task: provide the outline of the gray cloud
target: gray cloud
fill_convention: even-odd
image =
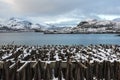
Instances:
[[[29,15],[29,14],[32,15],[36,15],[34,16],[39,15],[37,16],[42,15],[43,15],[47,16],[52,15],[52,16],[66,13],[73,10],[78,6],[81,1],[79,0],[74,1],[72,0],[50,0],[52,1],[48,0],[14,0],[16,6],[16,10],[20,13],[26,14]]]
[[[0,17],[3,16],[15,16],[32,17],[41,19],[40,21],[46,22],[53,21],[59,22],[59,21],[63,22],[63,21],[59,19],[62,19],[62,17],[65,21],[64,22],[70,21],[71,22],[73,20],[69,20],[67,19],[72,19],[76,21],[76,20],[80,21],[78,20],[89,18],[93,18],[100,19],[100,16],[98,15],[120,15],[120,0],[88,0],[10,0],[0,0]]]
[[[15,11],[12,9],[12,5],[10,5],[10,4],[5,2],[1,0],[0,1],[0,18],[8,18],[8,17],[17,15]]]
[[[15,4],[16,8],[16,10],[20,13],[21,13],[25,14],[30,15],[28,14],[33,15],[31,14],[36,15],[57,15],[66,13],[72,11],[76,9],[82,13],[83,14],[97,13],[98,14],[119,14],[120,12],[120,3],[119,5],[120,1],[118,0],[103,0],[105,1],[97,0],[50,0],[52,1],[48,0],[13,0]]]

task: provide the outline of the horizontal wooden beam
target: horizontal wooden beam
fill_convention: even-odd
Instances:
[[[17,70],[19,71],[23,68],[27,66],[28,64],[29,63],[30,63],[30,67],[33,68],[38,64],[38,61],[21,61],[19,62],[24,64]],[[56,62],[60,62],[59,61],[41,61],[40,59],[40,64],[43,69],[46,64],[50,64],[50,68],[54,68],[56,66]],[[74,69],[76,63],[80,65],[81,67],[86,68],[88,67],[78,61],[73,61],[71,62]],[[63,68],[67,68],[67,63],[68,65],[67,61],[61,61],[60,64],[61,62],[61,67]],[[0,61],[0,69],[2,69],[5,61]],[[14,68],[14,67],[17,63],[16,64],[13,60],[12,63],[13,63],[10,67],[9,65],[10,70],[12,68]],[[97,63],[101,63],[103,62],[99,62]],[[92,62],[91,64],[93,64]],[[117,62],[118,62],[118,61],[117,60]],[[112,63],[112,62],[111,61],[111,63]],[[119,61],[119,63],[120,63],[120,62]]]

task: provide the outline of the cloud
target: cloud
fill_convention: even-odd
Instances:
[[[22,14],[22,13],[28,15],[36,16],[39,15],[37,16],[42,15],[43,17],[43,15],[47,16],[51,16],[52,14],[52,16],[66,13],[71,11],[75,9],[79,4],[79,2],[82,2],[79,0],[74,1],[72,0],[50,0],[52,1],[48,0],[13,0],[15,4],[16,7],[15,8],[16,11]]]
[[[10,0],[0,0],[0,18],[7,18],[11,16],[15,16],[16,14],[13,8],[12,4],[13,3],[8,1]],[[15,7],[15,6],[14,5],[14,7]]]
[[[43,15],[46,16],[50,16],[59,15],[71,12],[71,11],[78,10],[79,13],[84,14],[119,14],[120,12],[120,1],[118,0],[103,0],[105,1],[97,0],[50,0],[52,1],[48,0],[0,0],[1,1],[11,6],[9,7],[12,7],[13,11],[14,12],[18,13],[18,14],[34,16],[39,16]],[[0,4],[4,4],[2,3],[0,3]]]
[[[58,15],[70,12],[76,9],[83,14],[89,14],[93,13],[102,14],[119,14],[120,12],[120,7],[119,3],[120,1],[118,0],[103,0],[105,1],[97,0],[50,0],[52,1],[48,0],[4,0],[4,2],[6,2],[13,5],[10,5],[14,7],[15,8],[13,8],[15,12],[19,12],[18,13],[23,15],[38,16],[36,15],[41,16],[39,15],[51,16]]]
[[[104,19],[103,16],[103,15],[107,17],[105,19],[117,18],[112,16],[116,16],[119,17],[120,13],[120,0],[103,0],[105,1],[99,0],[0,0],[0,17],[13,16],[27,17],[29,19],[34,19],[38,21],[41,21],[47,23],[61,24],[66,22],[67,23],[76,21],[77,22],[81,20],[87,19],[87,18]]]
[[[120,15],[105,15],[101,14],[103,15],[98,15],[101,19],[112,20],[116,18],[120,18]]]

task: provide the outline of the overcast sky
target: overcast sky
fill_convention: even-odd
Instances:
[[[120,18],[120,0],[0,0],[0,18],[20,17],[35,21],[40,22],[48,23],[53,24],[74,24],[78,23],[82,20],[89,19],[106,19],[111,20],[115,18]]]

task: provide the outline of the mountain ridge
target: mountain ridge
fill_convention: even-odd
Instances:
[[[41,23],[34,23],[28,20],[23,19],[19,18],[11,17],[13,18],[7,19],[4,21],[0,21],[0,28],[2,28],[6,27],[10,29],[17,30],[34,30],[32,29],[44,30],[48,27],[51,27],[49,25]]]
[[[117,32],[120,31],[120,21],[119,23],[118,19],[110,20],[101,20],[91,19],[82,21],[77,25],[74,27],[56,27],[55,25],[49,24],[39,23],[35,23],[31,21],[25,19],[12,17],[12,18],[6,20],[0,21],[0,31],[28,31],[47,32],[47,31],[50,32],[55,33],[53,32],[58,33],[74,33],[89,32],[115,32],[113,31]]]

